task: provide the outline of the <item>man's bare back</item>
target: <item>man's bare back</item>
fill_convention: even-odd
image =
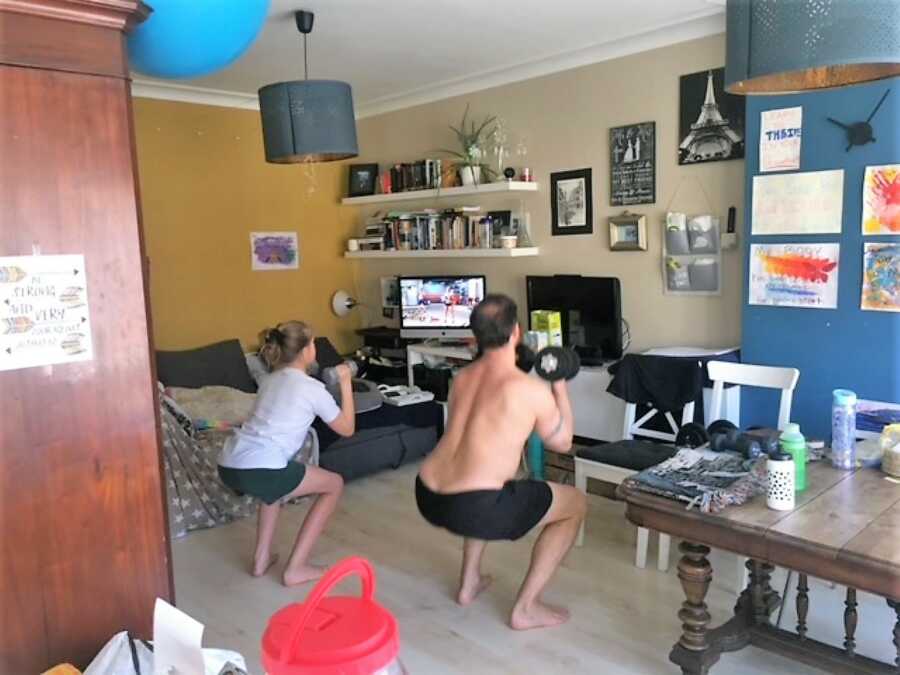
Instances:
[[[540,415],[546,416],[548,410],[556,408],[550,389],[546,384],[501,361],[498,353],[490,353],[464,369],[454,380],[447,426],[440,442],[423,464],[420,473],[423,482],[435,491],[446,494],[481,489],[498,489],[515,476],[525,442],[534,428]]]

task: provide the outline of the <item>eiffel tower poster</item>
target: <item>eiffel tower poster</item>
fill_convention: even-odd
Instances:
[[[680,76],[680,126],[679,165],[744,158],[745,150],[745,98],[724,92],[724,67]]]

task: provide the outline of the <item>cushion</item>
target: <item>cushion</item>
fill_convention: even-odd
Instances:
[[[179,406],[189,415],[195,428],[199,430],[212,429],[227,429],[239,426],[248,419],[253,409],[256,395],[228,387],[216,386],[209,386],[195,389],[191,388],[172,387],[166,388],[166,394],[176,401]]]
[[[624,440],[580,449],[576,451],[576,457],[636,471],[641,471],[658,464],[676,455],[677,449],[673,446],[648,441],[632,440]]]
[[[174,351],[156,351],[157,377],[168,387],[181,387],[198,388],[212,385],[225,386],[249,393],[255,393],[257,388],[248,368],[240,343],[237,339],[233,339],[190,350]]]

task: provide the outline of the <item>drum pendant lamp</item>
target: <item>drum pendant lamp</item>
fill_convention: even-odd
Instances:
[[[304,79],[267,85],[258,90],[266,161],[273,163],[304,163],[333,161],[358,156],[358,149],[351,86],[345,82],[330,80],[308,80],[307,37],[312,30],[314,14],[303,10],[295,12],[296,25],[303,37],[304,59]]]
[[[726,17],[727,51],[725,89],[734,94],[774,94],[836,87],[887,78],[900,74],[900,3],[896,0],[728,0]]]

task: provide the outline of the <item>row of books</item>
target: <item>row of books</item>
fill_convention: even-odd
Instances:
[[[442,186],[442,168],[440,159],[425,159],[414,162],[396,164],[390,168],[389,173],[381,173],[381,189],[383,193],[391,193],[438,188]]]
[[[410,213],[390,212],[380,224],[385,250],[442,250],[472,248],[492,248],[494,236],[494,224],[490,216],[481,216],[479,207],[464,207],[459,209],[450,209],[439,212],[430,210],[422,212]],[[371,224],[367,229],[367,234],[372,232]]]

